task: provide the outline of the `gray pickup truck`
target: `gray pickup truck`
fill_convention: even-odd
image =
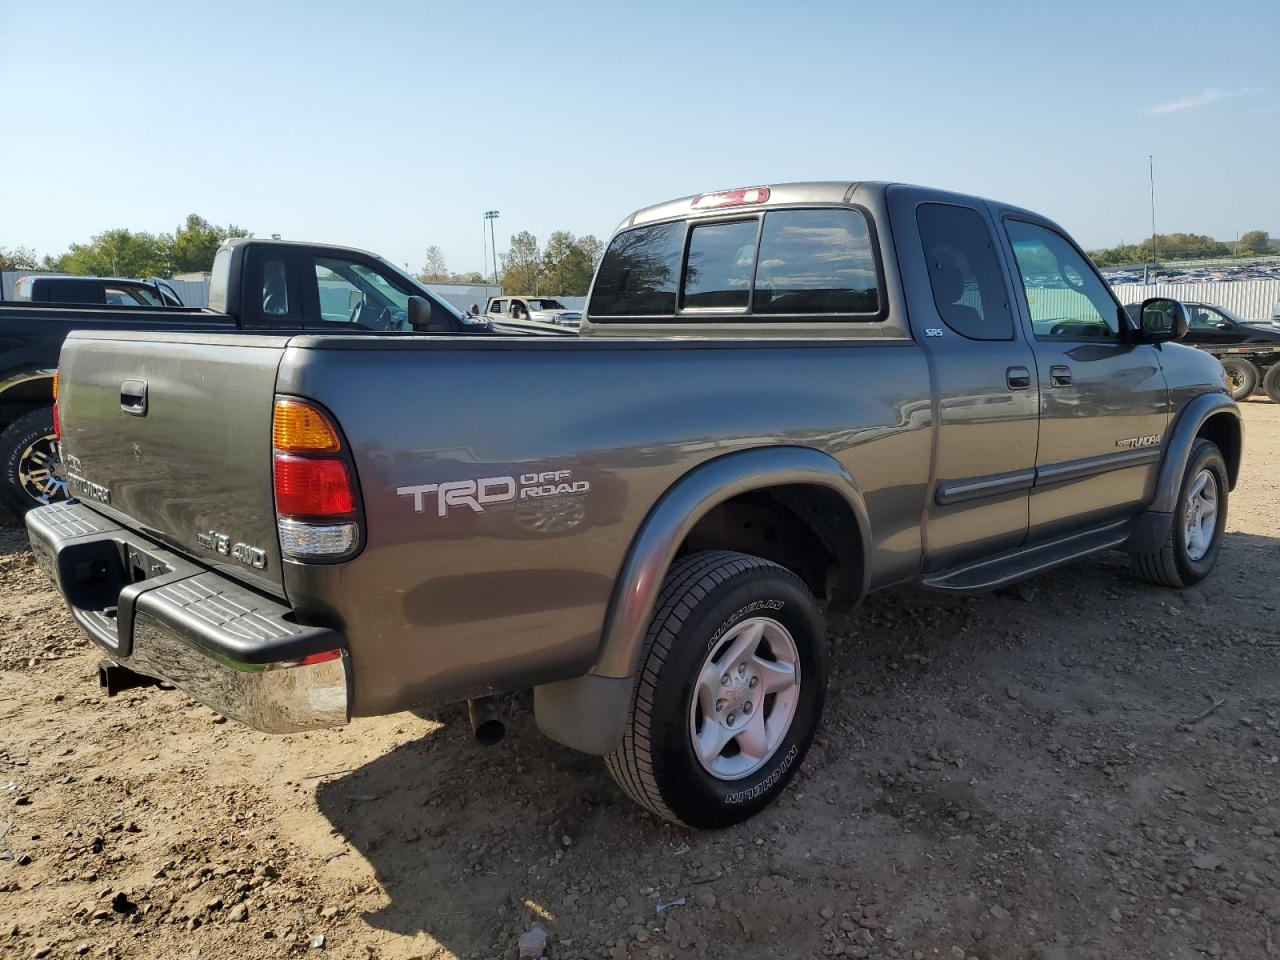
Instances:
[[[699,195],[640,210],[620,224],[598,269],[578,337],[294,335],[74,331],[61,354],[59,400],[71,500],[26,514],[33,546],[83,628],[105,652],[100,678],[112,690],[158,677],[259,730],[289,732],[441,702],[469,700],[480,736],[501,733],[491,695],[532,688],[536,724],[555,741],[602,756],[622,789],[656,814],[696,827],[726,826],[769,805],[796,772],[821,720],[829,663],[823,611],[845,609],[871,591],[912,580],[942,591],[984,591],[1106,549],[1128,550],[1140,577],[1173,588],[1201,581],[1216,560],[1243,447],[1240,417],[1215,358],[1175,343],[1188,323],[1181,303],[1154,299],[1131,321],[1081,249],[1052,221],[1002,203],[904,185],[841,182],[782,185]]]

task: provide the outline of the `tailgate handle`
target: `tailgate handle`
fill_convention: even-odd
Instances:
[[[121,409],[124,413],[135,416],[146,416],[148,401],[148,388],[146,380],[136,379],[130,379],[123,382],[120,389],[120,403]]]

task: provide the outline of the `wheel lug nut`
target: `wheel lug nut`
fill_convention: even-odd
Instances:
[[[734,714],[730,713],[727,718],[727,725],[732,726],[734,723],[736,718]]]
[[[738,674],[741,676],[746,674],[746,668],[745,664],[738,664]]]
[[[749,701],[744,704],[743,711],[744,714],[750,714],[753,708],[753,704]]]
[[[758,677],[752,676],[749,682],[749,687],[754,688],[758,685],[759,681]]]
[[[718,699],[716,703],[716,712],[722,712],[727,702],[723,699]]]
[[[727,686],[730,682],[730,678],[728,674],[722,675],[721,681],[723,686]]]

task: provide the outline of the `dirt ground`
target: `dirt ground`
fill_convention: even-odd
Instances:
[[[1179,594],[1138,583],[1119,554],[1078,563],[992,595],[963,600],[896,588],[832,623],[835,668],[824,731],[782,803],[749,823],[721,832],[693,833],[666,825],[629,804],[597,762],[539,738],[526,696],[506,702],[509,738],[489,750],[473,745],[462,711],[362,720],[340,730],[286,737],[258,735],[172,691],[133,691],[109,700],[95,686],[96,657],[33,566],[24,531],[10,519],[0,520],[0,957],[257,958],[516,958],[520,936],[543,929],[552,958],[739,958],[839,956],[897,958],[1262,958],[1280,955],[1280,491],[1280,405],[1247,402],[1247,458],[1218,569],[1203,585]]]

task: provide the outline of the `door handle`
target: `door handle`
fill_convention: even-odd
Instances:
[[[1023,389],[1028,389],[1031,385],[1031,376],[1028,368],[1021,366],[1007,368],[1006,375],[1006,381],[1009,388],[1014,390]]]
[[[1052,386],[1065,386],[1072,384],[1072,373],[1069,367],[1062,365],[1053,365],[1050,370],[1050,377]]]
[[[136,379],[130,379],[123,382],[120,389],[120,407],[125,414],[136,416],[146,416],[148,403],[148,388],[146,380]]]

